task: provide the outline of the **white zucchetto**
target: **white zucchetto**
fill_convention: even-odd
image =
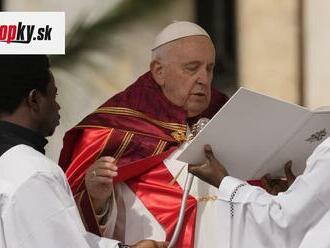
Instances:
[[[153,43],[151,50],[154,50],[159,47],[165,44],[178,39],[190,36],[201,35],[210,38],[208,34],[203,28],[196,24],[191,22],[185,21],[177,21],[170,24],[163,29],[156,37]]]

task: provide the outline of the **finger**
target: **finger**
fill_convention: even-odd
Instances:
[[[279,184],[275,184],[277,185],[274,185],[270,193],[273,195],[276,195],[280,192],[282,192],[281,188]]]
[[[284,192],[288,189],[287,182],[288,181],[280,179],[276,181],[276,185],[278,188],[277,187],[278,192],[276,193],[283,192]]]
[[[188,172],[189,172],[195,175],[196,171],[198,171],[198,170],[201,165],[197,164],[199,165],[195,164],[188,164]]]
[[[167,248],[169,244],[169,242],[157,242],[158,244],[158,248]]]
[[[271,192],[272,188],[271,185],[271,181],[270,174],[266,174],[261,178],[260,182],[261,180],[261,185],[267,192]]]
[[[95,172],[96,176],[99,176],[112,178],[118,175],[118,172],[117,171],[113,171],[108,169],[102,169],[98,168],[100,169],[95,169]]]
[[[103,161],[99,161],[93,165],[93,169],[109,169],[115,171],[119,170],[118,169],[118,168],[114,163],[110,162]]]
[[[188,171],[190,172],[189,170],[197,172],[202,170],[204,168],[208,166],[209,164],[207,163],[203,163],[205,164],[189,164],[188,167]]]
[[[285,165],[285,168],[284,166],[286,176],[288,183],[289,186],[295,181],[296,177],[293,173],[292,170],[292,161],[288,161]]]
[[[114,163],[116,161],[115,158],[114,158],[110,156],[103,156],[101,157],[96,161],[100,161]]]
[[[214,157],[212,149],[210,145],[208,144],[207,143],[204,147],[204,150],[206,158],[210,160],[214,159]]]
[[[112,172],[111,173],[116,172],[118,168],[114,165],[104,165],[94,164],[93,166],[89,167],[87,171],[86,172],[86,177],[92,178],[98,175],[103,175],[104,177],[107,173],[102,172],[105,170]],[[111,177],[110,173],[109,172],[109,177],[110,175]]]
[[[103,169],[107,169],[113,171],[117,171],[118,169],[118,167],[113,163],[105,162],[101,165],[103,166],[99,168]]]

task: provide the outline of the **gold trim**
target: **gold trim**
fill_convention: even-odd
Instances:
[[[164,149],[167,144],[167,142],[162,140],[160,140],[155,149],[152,155],[152,156],[157,155],[163,152]]]
[[[147,120],[152,123],[161,126],[161,127],[176,131],[177,130],[183,130],[187,129],[185,124],[173,123],[169,123],[157,120],[150,117],[141,112],[127,108],[117,107],[104,107],[98,109],[94,112],[92,113],[105,113],[117,115],[131,116],[141,118]]]
[[[162,153],[164,150],[167,144],[166,140],[165,142],[164,140],[158,152],[158,154]]]
[[[115,160],[117,161],[122,155],[131,141],[134,135],[132,132],[126,132],[126,133],[121,143],[121,144],[117,150],[114,155]]]
[[[119,131],[126,132],[127,132],[127,130],[116,128],[107,127],[103,126],[93,125],[81,125],[73,127],[78,129],[81,128],[92,128],[109,129],[115,129]],[[171,142],[173,141],[173,139],[165,138],[167,137],[161,136],[151,135],[146,133],[133,131],[130,131],[131,133],[145,136],[154,138],[161,139]]]
[[[160,144],[161,146],[162,140],[159,140],[159,141],[152,155],[153,156],[158,154],[158,151]]]
[[[171,135],[175,140],[181,143],[182,142],[186,141],[186,137],[185,132],[181,130],[179,130],[172,132]]]
[[[219,199],[216,195],[206,195],[208,196],[198,197],[197,200],[199,202],[204,202],[215,201]]]
[[[97,215],[94,208],[93,203],[93,202],[89,193],[87,189],[86,189],[85,193],[86,192],[89,199],[89,201],[93,214],[95,221],[97,224],[98,229],[100,234],[102,234],[100,225],[98,221]]]
[[[73,128],[93,128],[108,129],[112,129],[114,128],[104,126],[94,125],[78,125]]]
[[[96,161],[99,157],[100,159],[100,157],[108,143],[110,139],[110,138],[112,135],[114,129],[112,127],[107,137],[103,147],[100,151],[98,155]]]

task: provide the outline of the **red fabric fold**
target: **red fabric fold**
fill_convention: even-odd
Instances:
[[[177,223],[183,194],[183,190],[178,183],[170,184],[170,182],[173,178],[164,163],[159,163],[157,166],[138,177],[130,179],[126,182],[128,185],[163,227],[166,233],[166,239],[170,241]],[[189,195],[185,212],[185,216],[182,228],[176,247],[185,248],[194,247],[194,237],[197,208],[197,200]]]
[[[175,148],[171,148],[171,149],[159,155],[154,156],[139,160],[126,165],[127,166],[120,166],[118,169],[118,176],[114,177],[114,182],[123,182],[140,175],[158,165],[166,158],[175,150]]]
[[[72,160],[70,166],[66,171],[66,174],[70,185],[73,192],[76,192],[79,186],[82,182],[84,178],[87,169],[98,157],[101,151],[105,145],[108,137],[111,133],[111,129],[99,129],[91,130],[88,129],[84,130],[80,130],[84,133],[80,135],[81,139],[77,139],[75,143],[74,149],[72,151]]]

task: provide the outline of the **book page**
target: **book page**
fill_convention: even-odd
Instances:
[[[210,144],[216,157],[226,168],[230,175],[243,179],[251,179],[271,156],[280,149],[280,148],[297,129],[301,125],[306,121],[311,114],[309,110],[300,106],[281,101],[243,88],[241,88],[209,122],[201,132],[200,131],[177,159],[189,163],[197,164],[205,162],[205,158],[203,148],[205,144]]]
[[[283,166],[287,161],[292,160],[292,169],[295,175],[299,175],[302,174],[306,166],[306,162],[307,158],[311,155],[314,149],[324,140],[330,135],[330,112],[324,111],[320,112],[314,112],[311,116],[301,128],[289,139],[287,143],[282,146],[280,150],[271,157],[253,177],[258,178],[266,173],[271,172],[274,177],[280,177],[284,176]]]

